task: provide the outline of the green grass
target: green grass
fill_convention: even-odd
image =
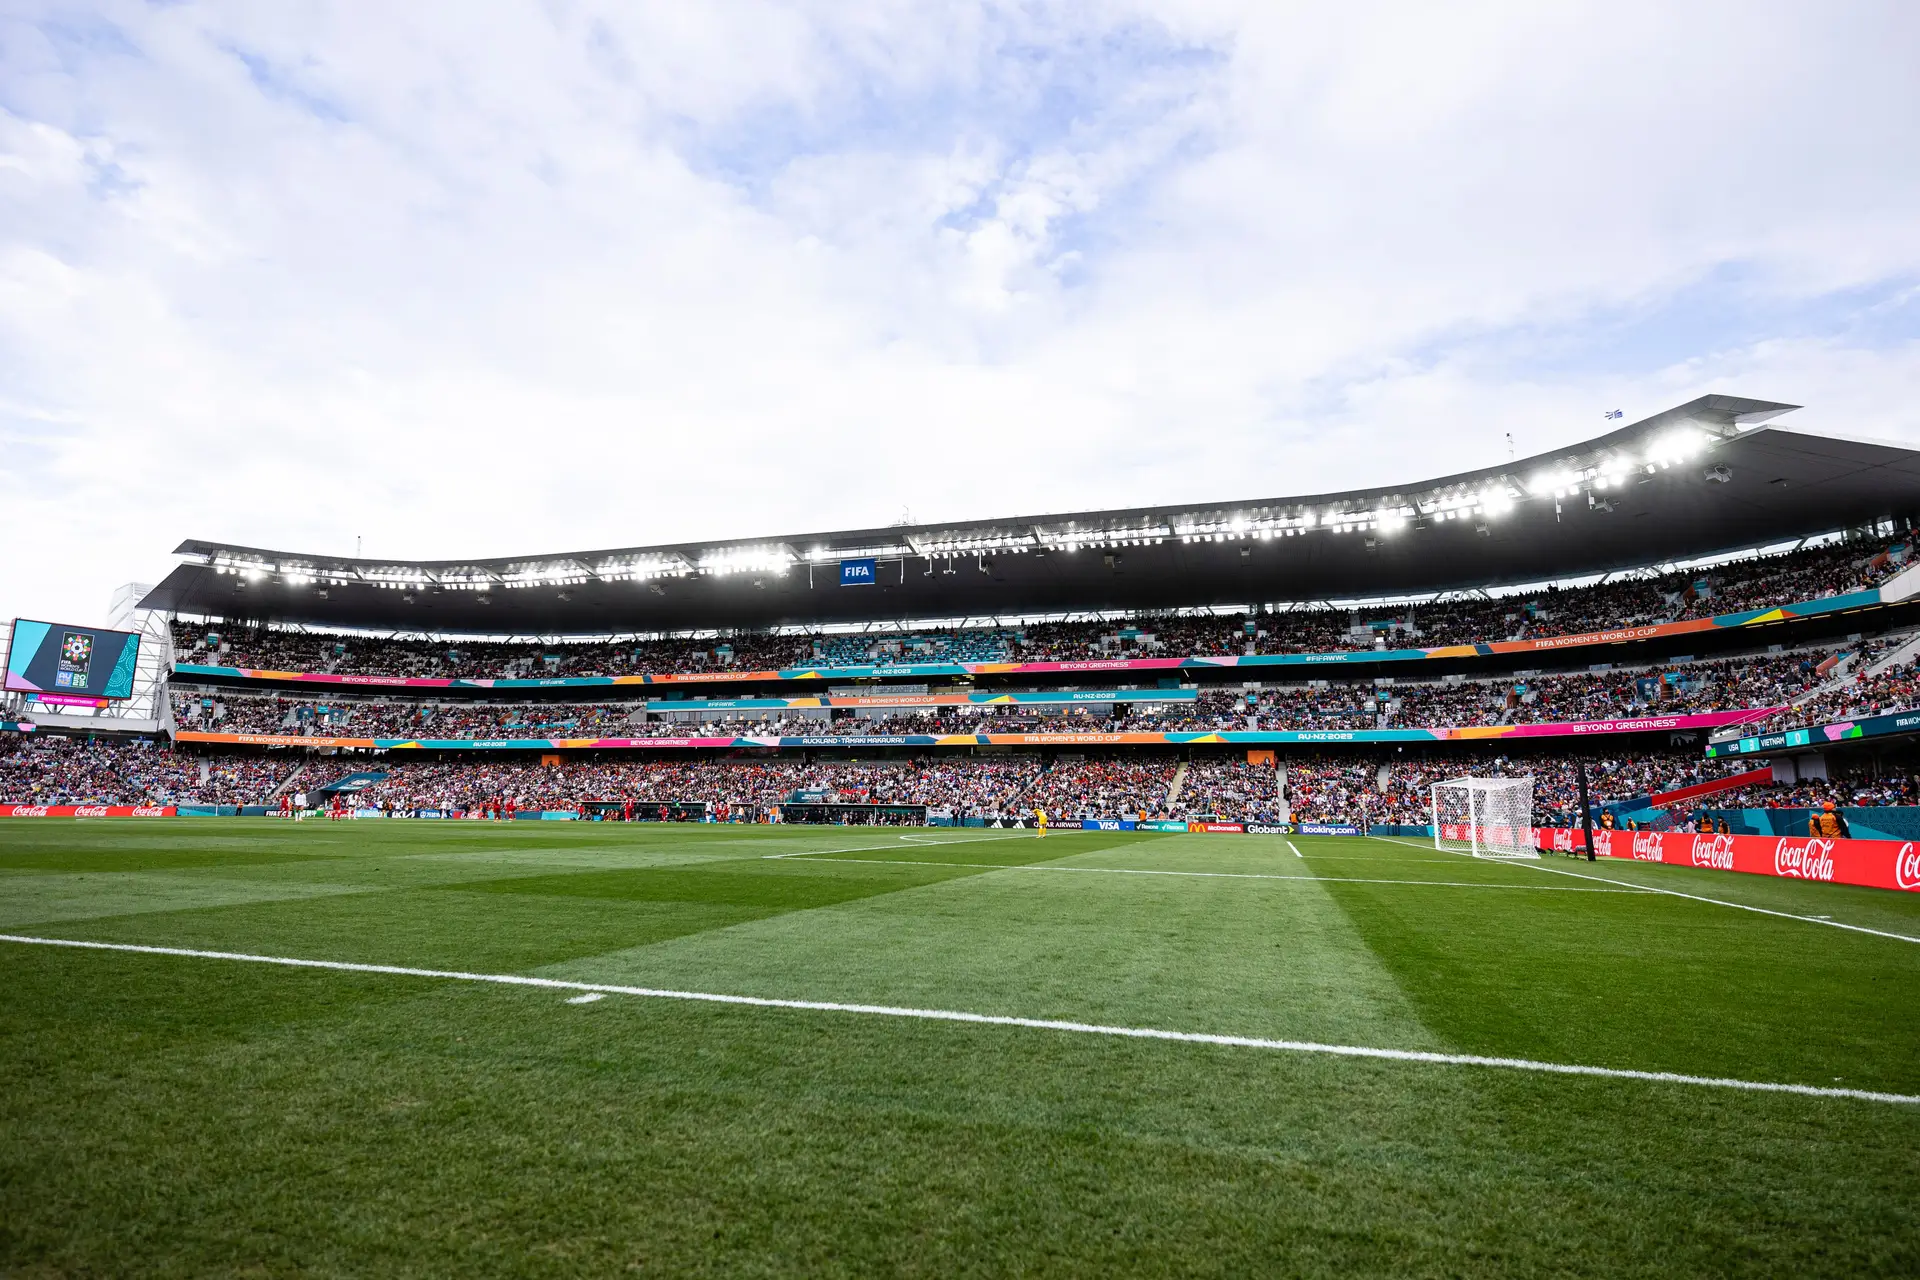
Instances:
[[[1920,1271],[1920,1106],[628,996],[571,1006],[566,991],[0,943],[0,1273],[27,1275],[1121,1274],[1282,1275],[1910,1275]],[[1920,945],[1660,894],[1592,891],[1651,885],[1920,937],[1920,897],[1641,864],[1548,862],[1607,884],[1373,840],[1229,837],[775,829],[209,821],[0,822],[0,930],[20,934],[1408,1049],[1415,1048],[1920,1095]],[[1276,878],[1104,874],[1090,869],[1207,872]]]

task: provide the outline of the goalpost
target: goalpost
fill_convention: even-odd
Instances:
[[[1532,827],[1533,777],[1512,778],[1461,778],[1433,784],[1431,802],[1435,849],[1470,853],[1483,858],[1539,858]]]

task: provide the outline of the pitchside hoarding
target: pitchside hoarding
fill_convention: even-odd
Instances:
[[[16,618],[11,634],[4,687],[7,691],[46,695],[47,701],[131,698],[140,640],[134,633]]]
[[[1871,840],[1703,834],[1597,829],[1593,832],[1595,854],[1606,857],[1906,891],[1920,891],[1920,855],[1914,842]],[[1570,852],[1580,846],[1582,834],[1578,830],[1543,828],[1535,830],[1537,846],[1543,850]]]

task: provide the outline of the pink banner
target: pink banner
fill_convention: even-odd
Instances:
[[[1448,737],[1460,738],[1480,736],[1516,738],[1673,730],[1711,729],[1767,717],[1786,709],[1781,707],[1764,707],[1701,713],[1581,722],[1564,722],[1493,727],[1486,730],[1466,729],[1448,729]]]

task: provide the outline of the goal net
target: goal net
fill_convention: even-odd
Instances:
[[[1532,830],[1533,778],[1529,776],[1516,778],[1462,778],[1433,784],[1431,801],[1435,848],[1490,858],[1539,858]]]

